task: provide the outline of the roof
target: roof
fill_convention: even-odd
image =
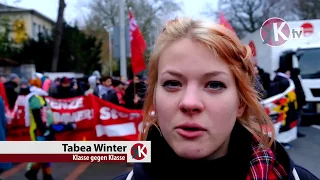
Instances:
[[[8,58],[1,58],[0,56],[0,66],[15,66],[19,65],[19,63],[15,61]]]
[[[52,24],[55,24],[55,22],[51,19],[35,10],[31,9],[27,9],[21,8],[5,5],[1,3],[0,4],[0,13],[13,13],[17,12],[24,13],[32,13],[30,14],[38,16],[48,21]]]

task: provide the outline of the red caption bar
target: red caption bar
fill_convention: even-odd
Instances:
[[[101,162],[127,162],[127,154],[0,154],[0,162],[90,162],[94,163]]]

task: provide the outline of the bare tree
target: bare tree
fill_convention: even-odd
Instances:
[[[271,17],[280,17],[289,20],[296,19],[296,16],[289,10],[293,8],[293,6],[288,4],[289,0],[281,0],[283,1],[275,0],[219,0],[219,8],[224,14],[230,23],[233,27],[240,38],[244,36],[248,33],[254,32],[260,28],[264,21]],[[218,12],[210,10],[212,11],[205,11],[204,13],[208,15],[214,15],[217,17]]]
[[[320,6],[320,0],[295,0],[295,7],[294,11],[300,19],[304,20],[309,19],[320,19],[320,10],[319,12]]]
[[[147,40],[152,37],[151,34],[153,34],[155,30],[158,30],[162,19],[167,16],[181,10],[179,4],[171,0],[126,0],[126,4],[127,6],[126,11],[128,11],[129,7],[132,7],[134,14],[136,20],[142,32]],[[90,14],[88,18],[86,26],[92,29],[100,29],[111,28],[119,23],[119,4],[117,0],[95,0],[86,5],[89,8]],[[127,22],[129,17],[127,15]]]
[[[60,50],[60,46],[62,38],[63,29],[64,15],[64,10],[66,6],[65,1],[66,0],[59,0],[59,5],[57,22],[55,26],[54,41],[53,57],[52,62],[52,72],[53,72],[57,71],[59,59]]]

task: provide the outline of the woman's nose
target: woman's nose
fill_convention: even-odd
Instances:
[[[179,109],[184,113],[191,114],[189,115],[200,113],[203,111],[204,107],[203,103],[199,94],[200,93],[196,91],[191,89],[187,89],[184,94],[179,105]]]

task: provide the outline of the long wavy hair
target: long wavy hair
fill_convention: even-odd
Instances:
[[[158,72],[159,58],[164,48],[173,42],[185,38],[191,38],[201,43],[206,48],[210,49],[214,54],[218,56],[226,62],[234,75],[239,98],[240,102],[245,108],[243,115],[237,119],[244,127],[246,127],[265,149],[271,146],[274,140],[274,129],[273,124],[270,118],[266,113],[263,107],[259,102],[259,95],[255,88],[256,77],[254,73],[254,67],[251,62],[252,54],[250,47],[241,43],[235,33],[220,25],[213,23],[185,18],[178,18],[168,22],[161,33],[156,40],[153,51],[150,58],[149,64],[148,85],[148,89],[144,104],[144,114],[143,127],[140,136],[140,140],[146,140],[148,133],[150,127],[154,125],[159,129],[156,112],[154,116],[155,104],[155,90],[158,79]]]

